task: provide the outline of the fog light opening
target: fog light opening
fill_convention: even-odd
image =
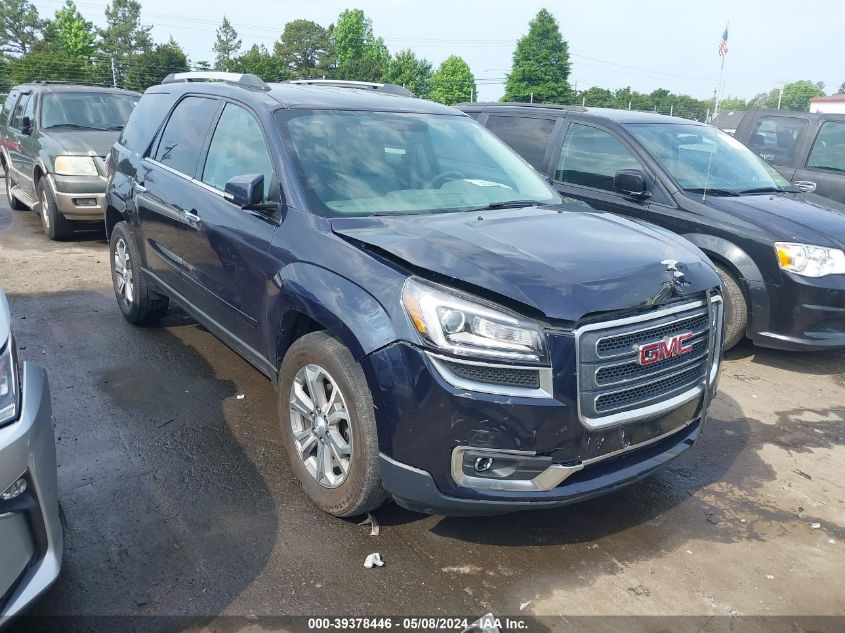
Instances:
[[[475,460],[475,465],[474,465],[476,472],[481,473],[486,472],[490,470],[493,464],[493,458],[489,457],[480,457]]]
[[[25,477],[20,477],[3,491],[0,495],[0,499],[4,501],[10,501],[22,495],[27,489],[27,483]]]
[[[87,207],[93,207],[97,206],[97,200],[94,198],[74,198],[73,201],[76,206]]]

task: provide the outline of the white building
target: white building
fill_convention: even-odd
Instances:
[[[839,94],[830,96],[810,98],[810,112],[830,113],[845,114],[845,94]]]

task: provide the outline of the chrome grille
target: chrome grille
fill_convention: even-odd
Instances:
[[[721,341],[722,313],[721,296],[714,294],[703,299],[653,310],[629,317],[586,325],[576,330],[578,362],[578,406],[581,420],[591,428],[658,415],[700,395],[708,380],[714,380]],[[686,333],[691,333],[689,352],[644,365],[639,364],[639,346],[656,342]]]

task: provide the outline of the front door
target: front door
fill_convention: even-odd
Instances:
[[[170,289],[182,293],[182,228],[189,222],[187,194],[195,175],[208,130],[221,102],[210,98],[187,96],[176,105],[159,139],[143,162],[144,172],[138,174],[134,189],[134,198],[139,220],[139,245],[143,250],[147,268],[164,290]]]
[[[815,193],[845,204],[845,121],[826,121],[822,125],[814,142],[805,166],[796,171],[792,180],[796,184],[804,182],[815,184]]]
[[[9,156],[14,172],[14,181],[21,189],[25,193],[32,197],[35,197],[34,184],[32,180],[33,170],[33,157],[27,152],[31,151],[32,139],[32,129],[25,129],[24,122],[25,117],[33,118],[35,97],[31,92],[23,92],[10,116],[8,128],[9,142]]]
[[[258,120],[248,109],[228,101],[220,115],[209,144],[206,159],[199,169],[198,182],[192,186],[188,208],[191,220],[184,226],[182,241],[183,269],[186,299],[204,312],[238,343],[254,351],[260,348],[259,321],[264,310],[267,285],[275,272],[268,254],[269,245],[279,222],[280,190],[266,140]],[[224,195],[225,185],[232,177],[247,175],[263,175],[264,181],[263,203],[256,209],[243,209],[229,201]]]
[[[607,130],[587,123],[573,122],[567,127],[556,163],[553,176],[555,188],[563,195],[585,201],[595,209],[641,218],[646,216],[648,208],[647,198],[637,199],[617,191],[614,187],[614,177],[617,172],[624,169],[640,170],[647,175],[646,170],[631,150],[617,135]]]

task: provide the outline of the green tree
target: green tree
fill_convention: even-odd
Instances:
[[[588,107],[612,107],[615,105],[613,92],[607,89],[596,87],[592,87],[585,91],[579,92],[575,101],[577,105],[581,105],[582,103]]]
[[[237,32],[232,26],[225,15],[221,25],[216,32],[216,39],[212,48],[216,55],[215,66],[215,70],[229,71],[231,60],[237,55],[241,48],[242,42]]]
[[[326,67],[331,47],[329,30],[312,21],[303,19],[298,19],[286,24],[279,41],[274,44],[274,54],[284,65],[291,76],[299,78],[309,78],[318,75],[318,69]]]
[[[211,63],[205,60],[195,62],[195,69],[199,71],[211,71],[212,69]]]
[[[142,91],[151,86],[160,83],[169,73],[189,71],[189,62],[186,55],[179,45],[172,38],[166,43],[157,45],[153,48],[136,56],[125,72],[124,87],[131,90]]]
[[[452,55],[443,62],[432,76],[428,83],[428,98],[449,105],[474,100],[477,90],[474,76],[466,62],[460,57]]]
[[[0,5],[0,52],[16,55],[24,55],[29,52],[38,40],[42,27],[42,23],[37,10],[28,0],[1,0]]]
[[[433,73],[433,68],[431,62],[423,58],[418,58],[412,50],[404,49],[393,56],[388,64],[383,78],[385,82],[401,85],[418,96],[423,97],[427,96],[429,82]]]
[[[720,100],[719,109],[723,112],[742,110],[744,110],[748,107],[748,103],[744,99],[733,97],[727,97]]]
[[[518,40],[513,56],[512,68],[506,79],[504,101],[527,102],[533,98],[535,102],[558,103],[566,103],[573,97],[568,82],[570,66],[567,42],[563,39],[556,18],[547,10],[542,8],[529,24],[529,32]]]
[[[37,50],[17,58],[9,59],[7,67],[8,77],[11,85],[39,80],[72,81],[82,83],[98,83],[93,66],[85,63],[80,63],[80,59],[63,53],[47,50]]]
[[[243,54],[231,60],[230,69],[235,72],[254,74],[267,82],[279,82],[290,78],[284,63],[277,57],[270,54],[266,47],[262,45],[254,45]]]
[[[113,0],[112,4],[107,5],[105,12],[106,22],[106,27],[99,32],[100,38],[99,47],[106,57],[124,60],[148,51],[152,49],[153,43],[150,33],[152,27],[141,23],[141,4],[135,0]]]
[[[809,111],[809,100],[814,97],[825,96],[824,87],[824,83],[814,83],[806,80],[786,84],[783,89],[783,95],[781,101],[781,109],[797,111]]]
[[[88,58],[93,54],[96,32],[93,23],[85,20],[72,0],[65,0],[65,4],[56,12],[54,18],[46,22],[44,26],[44,38],[48,43],[49,49],[79,58]]]
[[[332,30],[331,37],[336,64],[335,74],[343,79],[366,81],[377,81],[381,79],[390,60],[390,54],[382,38],[375,38],[371,21],[360,8],[342,11]]]

